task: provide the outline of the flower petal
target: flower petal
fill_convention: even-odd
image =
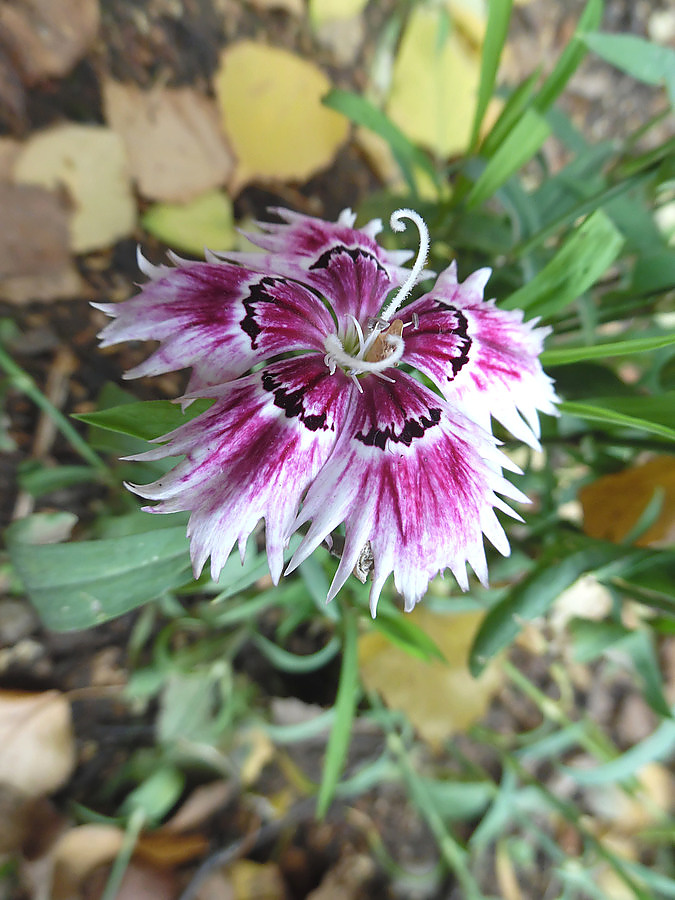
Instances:
[[[354,216],[346,209],[336,224],[283,209],[270,209],[284,219],[283,223],[257,222],[263,233],[246,233],[247,238],[267,252],[222,253],[217,255],[266,273],[282,275],[296,279],[319,291],[328,299],[339,321],[353,315],[363,323],[370,316],[377,316],[388,293],[403,282],[409,273],[401,266],[412,254],[407,251],[387,251],[376,243],[375,236],[381,229],[381,222],[375,220],[361,229],[353,229]]]
[[[340,370],[331,376],[320,355],[309,355],[272,364],[255,373],[210,391],[217,400],[210,409],[165,437],[166,444],[134,458],[150,460],[185,454],[185,459],[159,480],[147,486],[130,486],[138,495],[161,502],[148,510],[159,513],[191,510],[188,532],[195,574],[199,573],[210,554],[212,575],[216,579],[237,540],[242,554],[246,541],[260,519],[265,518],[268,561],[275,584],[283,568],[283,551],[293,531],[293,526],[302,494],[324,464],[333,447],[355,386]]]
[[[371,376],[362,380],[363,393],[355,396],[332,454],[309,489],[294,528],[311,520],[309,531],[290,563],[289,570],[298,565],[343,521],[346,531],[344,552],[328,597],[336,594],[356,564],[366,543],[370,542],[374,559],[371,607],[374,616],[382,584],[393,570],[396,587],[404,597],[407,611],[424,595],[431,578],[449,566],[462,589],[467,589],[466,561],[484,582],[487,578],[483,533],[504,556],[510,552],[507,539],[492,507],[510,511],[494,491],[522,500],[527,499],[500,475],[503,458],[492,437],[410,376],[392,369],[393,384]]]
[[[483,301],[483,291],[490,274],[488,268],[475,272],[461,284],[457,283],[456,267],[454,263],[439,276],[434,290],[400,310],[398,317],[410,325],[404,330],[405,347],[402,361],[410,364],[431,378],[446,398],[482,427],[489,431],[491,414],[517,437],[534,447],[538,447],[539,423],[537,410],[556,415],[556,397],[551,380],[544,373],[538,359],[543,347],[543,340],[551,329],[535,327],[537,319],[524,323],[522,311],[507,311],[497,308],[494,301]]]
[[[284,278],[267,276],[233,264],[193,262],[174,269],[160,267],[138,295],[120,304],[99,304],[99,308],[116,319],[100,332],[103,346],[127,340],[160,340],[160,346],[147,360],[125,375],[130,378],[194,367],[188,391],[194,392],[206,386],[220,383],[243,374],[255,364],[281,352],[312,349],[322,351],[325,335],[336,330],[330,313],[321,299],[302,285]]]

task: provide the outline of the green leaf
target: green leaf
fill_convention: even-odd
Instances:
[[[644,555],[645,551],[630,551],[625,547],[607,542],[595,541],[578,536],[565,536],[550,549],[532,571],[508,593],[506,597],[490,609],[482,622],[471,649],[469,661],[470,672],[477,677],[487,662],[513,641],[518,634],[523,623],[546,613],[558,596],[584,574],[598,569],[618,560],[624,565],[637,556]]]
[[[331,638],[326,645],[316,652],[301,655],[289,651],[277,645],[260,634],[253,634],[252,641],[265,657],[280,671],[294,673],[304,673],[311,672],[323,667],[335,657],[340,648],[340,641],[335,637]]]
[[[379,109],[361,95],[339,89],[331,89],[322,100],[325,105],[343,114],[353,122],[372,131],[386,141],[399,167],[408,187],[413,194],[418,194],[414,171],[416,167],[423,171],[431,180],[434,185],[439,186],[438,175],[429,157],[411,142],[403,132]]]
[[[508,31],[511,15],[513,0],[501,0],[501,2],[494,2],[488,6],[488,20],[482,50],[480,79],[470,145],[474,148],[477,142],[482,122],[494,89],[498,67]]]
[[[31,518],[13,524],[7,531],[7,540],[11,559],[46,627],[58,631],[67,631],[92,627],[131,610],[188,580],[190,563],[185,528],[180,526],[119,538],[58,544],[33,545],[27,541],[26,527]]]
[[[566,365],[586,360],[622,356],[654,350],[675,344],[675,333],[622,341],[600,343],[590,346],[581,346],[554,348],[544,351],[540,357],[542,364],[546,366]]]
[[[178,800],[185,784],[185,778],[179,770],[172,766],[164,765],[153,773],[127,796],[120,809],[121,814],[130,815],[137,810],[142,811],[147,819],[153,822],[161,821]]]
[[[675,428],[672,424],[675,405],[675,390],[656,396],[612,397],[595,398],[583,403],[566,401],[560,404],[559,409],[563,413],[587,420],[614,427],[633,428],[649,432],[675,441]]]
[[[489,160],[485,168],[472,187],[466,200],[467,209],[475,208],[494,195],[499,188],[537,153],[550,133],[550,127],[544,118],[531,108],[526,111]]]
[[[487,158],[493,155],[522,116],[530,104],[539,75],[539,71],[535,70],[531,75],[515,88],[508,98],[497,120],[481,145],[480,150],[481,155]]]
[[[536,276],[504,301],[501,306],[506,309],[522,308],[532,314],[549,316],[560,311],[590,288],[601,276],[616,258],[623,244],[623,237],[605,213],[599,209],[587,218],[567,239],[555,255]]]
[[[176,403],[163,400],[154,400],[129,403],[94,412],[74,415],[73,417],[87,424],[110,431],[127,435],[145,440],[151,440],[161,437],[205,411],[213,404],[212,400],[198,400],[191,404],[184,413]]]
[[[373,627],[384,635],[390,642],[413,656],[426,661],[436,659],[446,662],[445,656],[432,638],[410,619],[402,616],[398,610],[390,612],[381,604],[377,616],[372,622]]]
[[[636,35],[595,33],[583,34],[582,39],[588,48],[600,56],[607,62],[638,80],[651,85],[665,84],[669,95],[671,105],[675,107],[675,49],[658,45]]]
[[[58,466],[49,468],[36,460],[27,460],[19,466],[18,482],[21,489],[26,491],[34,497],[40,497],[51,492],[77,485],[101,480],[100,471],[96,470],[89,466],[77,465]]]
[[[334,796],[345,762],[350,741],[352,725],[355,714],[359,691],[358,648],[358,619],[355,611],[345,608],[343,619],[344,631],[342,663],[335,706],[335,717],[326,749],[321,783],[317,803],[317,816],[321,818],[325,815]]]
[[[542,86],[535,101],[535,107],[542,113],[549,109],[564,89],[567,83],[577,69],[587,52],[583,39],[584,33],[595,30],[600,24],[603,12],[603,0],[589,0],[580,18],[574,35],[561,54],[553,70]]]

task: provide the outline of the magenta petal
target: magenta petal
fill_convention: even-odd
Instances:
[[[340,523],[345,522],[345,549],[328,598],[334,596],[352,571],[366,542],[370,540],[374,561],[371,609],[374,613],[383,583],[393,570],[396,588],[405,598],[406,609],[411,609],[423,596],[432,577],[449,567],[463,590],[467,588],[466,561],[483,582],[488,578],[483,543],[483,534],[506,556],[509,551],[508,541],[494,513],[494,507],[509,510],[494,491],[522,500],[527,499],[500,475],[503,459],[492,437],[407,374],[391,370],[394,384],[373,377],[362,379],[363,394],[355,396],[332,455],[311,486],[294,528],[310,520],[312,525],[288,568],[294,568]]]
[[[362,229],[353,229],[355,216],[346,210],[336,224],[281,209],[271,210],[285,219],[283,224],[259,223],[263,233],[247,233],[245,237],[268,252],[264,253],[224,253],[218,255],[266,273],[282,275],[299,280],[321,292],[327,299],[339,320],[351,315],[363,322],[370,316],[377,316],[388,293],[403,282],[409,273],[401,265],[412,255],[406,251],[388,251],[377,244],[374,237],[382,227],[377,219]]]
[[[191,263],[175,269],[161,268],[156,278],[145,285],[140,294],[120,304],[108,304],[98,306],[115,319],[100,334],[104,346],[127,340],[160,340],[160,346],[146,361],[127,373],[127,378],[158,374],[193,366],[192,391],[236,377],[249,370],[252,365],[278,353],[295,350],[323,350],[324,335],[335,330],[333,320],[324,303],[310,290],[294,281],[267,276],[233,264]]]
[[[490,430],[490,415],[499,420],[513,435],[537,448],[539,431],[538,411],[556,415],[556,397],[551,380],[544,373],[538,358],[543,348],[543,342],[550,329],[534,327],[537,321],[524,323],[522,311],[502,311],[491,301],[483,301],[483,291],[490,273],[487,269],[477,271],[461,284],[457,284],[455,264],[442,273],[432,291],[403,309],[398,316],[406,323],[404,361],[429,376],[448,399],[482,427]]]
[[[283,551],[291,535],[301,496],[326,461],[336,441],[354,386],[342,372],[331,376],[321,357],[308,356],[271,364],[260,371],[210,391],[218,399],[210,409],[165,437],[165,444],[135,458],[156,459],[184,454],[185,458],[156,483],[132,488],[143,497],[160,501],[151,511],[165,513],[188,509],[191,513],[188,531],[195,574],[199,573],[210,554],[212,575],[216,579],[236,541],[241,549],[261,518],[265,519],[268,560],[273,579],[277,582],[283,566]]]

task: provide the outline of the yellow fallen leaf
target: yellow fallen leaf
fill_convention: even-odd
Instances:
[[[233,172],[234,162],[221,130],[218,112],[213,101],[192,88],[157,88],[149,91],[132,84],[125,84],[106,78],[101,82],[106,118],[111,127],[122,137],[129,157],[131,173],[141,194],[149,199],[172,202],[184,202],[226,183]]]
[[[234,863],[229,870],[230,879],[233,889],[234,900],[274,900],[278,900],[286,895],[286,891],[279,867],[273,862],[260,863],[247,860],[241,860]]]
[[[39,797],[55,791],[67,781],[75,765],[75,746],[70,705],[59,691],[51,690],[39,693],[0,691],[0,783],[8,784],[28,797]]]
[[[313,64],[287,51],[251,41],[242,41],[225,51],[214,80],[214,86],[222,114],[225,131],[239,163],[233,180],[238,187],[254,179],[304,180],[330,163],[337,150],[348,134],[348,122],[343,116],[321,105],[321,98],[331,86],[325,74]]]
[[[439,39],[443,26],[442,16],[447,14],[441,9],[419,5],[413,11],[406,26],[394,67],[391,89],[386,106],[386,112],[411,140],[427,148],[441,158],[459,154],[465,150],[470,140],[480,74],[480,52],[456,28],[452,29],[439,47]]]
[[[116,826],[104,824],[87,824],[70,829],[58,840],[51,852],[53,863],[53,882],[51,896],[54,900],[61,898],[70,898],[79,895],[79,887],[88,875],[98,866],[112,862],[121,850],[124,840],[124,832]]]
[[[483,617],[483,613],[437,614],[419,606],[410,615],[415,623],[435,641],[447,661],[434,660],[425,662],[393,646],[380,632],[372,631],[359,639],[359,660],[362,680],[366,688],[377,691],[388,706],[405,712],[422,737],[432,746],[436,746],[454,733],[464,731],[483,715],[491,698],[501,683],[501,675],[496,662],[490,663],[478,679],[474,679],[467,667],[468,654],[477,629]]]
[[[642,465],[626,469],[621,472],[601,477],[581,490],[579,494],[584,514],[584,531],[592,537],[609,540],[620,543],[635,525],[657,489],[663,491],[663,500],[659,516],[652,525],[636,542],[639,546],[668,546],[675,540],[675,456],[658,456]]]
[[[15,182],[37,184],[52,189],[65,189],[73,206],[73,213],[70,223],[70,243],[72,251],[79,253],[104,248],[133,232],[136,219],[136,206],[131,186],[126,154],[121,138],[107,127],[70,123],[55,126],[30,137],[15,162],[13,175]]]
[[[487,19],[487,0],[445,0],[454,22],[465,34],[470,40],[478,46],[482,44],[485,34]]]
[[[157,204],[151,207],[142,218],[142,224],[145,229],[170,247],[202,257],[205,248],[216,250],[224,250],[233,248],[236,235],[233,224],[233,214],[231,200],[221,191],[216,190],[208,192],[187,204]]]
[[[309,11],[310,19],[315,26],[321,25],[327,22],[351,18],[360,15],[366,7],[368,0],[310,0],[309,5]]]

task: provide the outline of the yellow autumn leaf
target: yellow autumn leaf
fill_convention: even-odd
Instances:
[[[104,248],[133,232],[136,220],[136,204],[131,188],[128,160],[121,138],[108,127],[67,123],[50,128],[29,138],[15,162],[13,174],[14,182],[36,184],[55,190],[65,190],[73,207],[73,214],[70,223],[70,243],[72,251],[79,253]]]
[[[340,114],[321,105],[321,99],[331,87],[328,77],[313,64],[285,50],[250,41],[243,41],[225,50],[214,80],[214,87],[223,119],[223,127],[238,161],[234,178],[237,188],[254,179],[273,180],[304,180],[328,165],[348,134],[348,121]]]
[[[425,147],[442,158],[462,153],[469,143],[473,121],[480,75],[480,51],[456,28],[451,28],[446,38],[439,45],[439,39],[443,34],[443,17],[448,15],[444,10],[430,7],[416,7],[408,20],[394,66],[391,89],[385,111],[412,141]]]
[[[319,25],[332,21],[347,19],[360,15],[366,7],[368,0],[309,0],[309,9],[310,19],[315,25]]]
[[[380,632],[372,631],[359,639],[359,660],[362,682],[367,689],[377,691],[388,706],[405,712],[422,737],[432,746],[436,746],[456,732],[464,731],[483,715],[493,695],[501,683],[501,674],[495,662],[489,664],[477,680],[468,671],[468,654],[484,613],[437,614],[419,606],[410,614],[415,624],[431,637],[442,652],[447,662],[439,660],[423,661],[394,646]]]
[[[221,191],[215,190],[206,193],[186,204],[168,203],[155,204],[143,215],[142,224],[145,229],[171,248],[202,256],[206,247],[217,251],[233,248],[235,240],[232,205],[229,197]]]
[[[636,542],[640,546],[665,546],[671,544],[675,538],[675,457],[670,455],[656,457],[642,465],[626,469],[621,472],[602,477],[581,489],[579,496],[583,509],[584,519],[584,531],[592,537],[608,540],[617,543],[621,542],[636,524],[657,489],[663,492],[663,498],[659,514],[656,520]]]

